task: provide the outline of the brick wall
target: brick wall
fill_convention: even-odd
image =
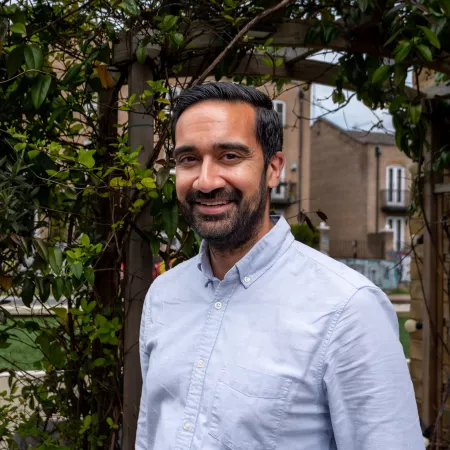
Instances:
[[[367,234],[367,167],[368,161],[366,149],[364,145],[349,137],[324,121],[316,121],[311,130],[311,152],[310,175],[311,184],[310,197],[310,210],[313,211],[319,208],[328,215],[330,229],[330,240],[367,240]]]

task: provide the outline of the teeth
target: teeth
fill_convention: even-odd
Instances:
[[[224,201],[220,202],[219,201],[217,202],[212,202],[206,203],[200,202],[202,205],[207,206],[214,206],[225,205],[229,202]]]

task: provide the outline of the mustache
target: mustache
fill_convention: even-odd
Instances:
[[[237,203],[241,201],[243,197],[242,193],[235,189],[229,189],[219,188],[207,193],[195,190],[190,190],[186,196],[185,201],[190,204],[194,204],[199,202],[202,200],[232,201]]]

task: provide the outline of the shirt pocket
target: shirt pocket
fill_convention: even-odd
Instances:
[[[216,390],[213,403],[210,429],[209,434],[231,450],[274,450],[282,421],[286,409],[287,397],[292,381],[286,378],[264,374],[238,366],[226,365],[222,371]]]

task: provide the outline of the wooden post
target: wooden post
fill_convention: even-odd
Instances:
[[[432,108],[430,126],[430,151],[425,153],[424,200],[424,214],[429,225],[425,226],[424,233],[423,287],[424,292],[423,329],[423,359],[422,366],[423,370],[422,379],[422,419],[427,426],[433,426],[438,412],[440,398],[439,375],[440,369],[439,364],[437,330],[442,327],[442,321],[439,320],[438,294],[438,248],[437,203],[434,189],[436,175],[431,169],[433,157],[440,149],[440,133],[442,132],[440,119],[436,113],[436,102],[430,102]]]
[[[152,253],[150,247],[132,229],[128,242],[125,260],[125,313],[124,336],[124,394],[123,417],[123,450],[134,450],[142,382],[139,358],[139,334],[142,309],[144,299],[152,280]],[[134,111],[129,113],[129,143],[132,149],[142,144],[142,149],[139,156],[139,160],[143,165],[147,162],[153,151],[154,128],[153,123],[153,117],[145,112],[151,107],[151,102],[148,98],[148,104],[136,106]],[[128,79],[129,95],[136,94],[136,100],[147,87],[146,81],[152,79],[152,74],[149,66],[133,62],[130,66]],[[144,210],[140,215],[136,225],[142,230],[148,229],[150,225],[150,214]]]

